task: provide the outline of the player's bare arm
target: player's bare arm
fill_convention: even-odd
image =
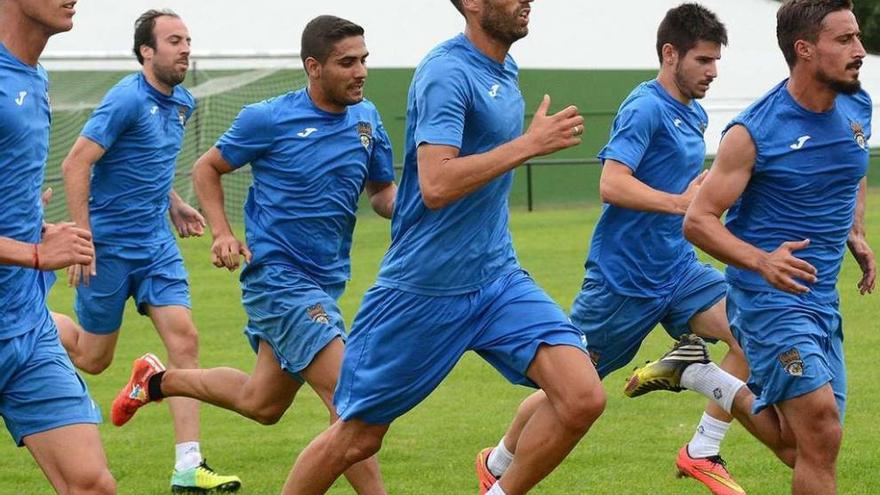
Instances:
[[[104,156],[105,150],[100,145],[89,139],[81,136],[76,141],[68,154],[63,161],[61,166],[66,193],[69,212],[73,221],[78,227],[90,231],[89,204],[91,167]],[[73,264],[68,269],[68,286],[75,287],[81,283],[88,285],[90,277],[97,275],[95,262],[93,257],[89,264]]]
[[[686,239],[724,263],[757,272],[777,289],[796,294],[808,292],[808,288],[795,280],[800,279],[811,283],[816,281],[816,269],[808,263],[794,256],[793,252],[806,247],[810,243],[807,239],[782,243],[775,251],[769,253],[734,236],[721,221],[721,216],[741,195],[750,179],[756,158],[756,149],[752,139],[745,127],[737,125],[731,128],[723,139],[712,167],[686,214],[684,228]]]
[[[192,236],[199,236],[203,235],[206,222],[204,218],[199,211],[187,203],[172,189],[169,194],[170,205],[169,212],[172,221],[180,237],[184,238]]]
[[[247,263],[251,261],[251,253],[245,244],[237,239],[233,233],[224,208],[224,194],[221,180],[221,176],[232,171],[232,167],[222,156],[220,152],[216,147],[212,147],[199,158],[194,165],[192,173],[195,191],[213,236],[212,249],[212,263],[219,268],[224,267],[231,271],[238,269],[242,255]]]
[[[366,181],[365,189],[370,201],[372,209],[379,215],[390,220],[392,216],[397,190],[395,182],[384,182]]]
[[[847,246],[862,270],[863,275],[858,284],[860,294],[872,293],[875,286],[877,271],[876,260],[875,256],[866,239],[865,224],[866,194],[867,188],[867,178],[863,178],[860,183],[853,223],[847,242]]]
[[[600,196],[603,202],[616,206],[633,210],[641,211],[684,215],[704,180],[708,172],[703,172],[694,179],[683,193],[679,194],[670,193],[653,188],[643,182],[634,176],[632,169],[626,165],[613,159],[605,159],[599,186]]]
[[[531,158],[545,155],[580,144],[585,122],[575,106],[569,106],[552,116],[547,114],[550,104],[550,97],[545,95],[527,131],[520,137],[497,147],[488,152],[460,157],[458,148],[453,146],[425,144],[418,147],[419,183],[424,203],[428,208],[435,209],[441,208],[473,192],[497,177],[521,165]]]
[[[94,249],[92,243],[91,233],[68,222],[56,224],[47,224],[40,244],[29,244],[5,237],[0,237],[0,264],[13,265],[44,270],[54,270],[67,267],[76,264],[89,265],[94,258]]]

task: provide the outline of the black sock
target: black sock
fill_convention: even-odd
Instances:
[[[164,375],[165,371],[161,371],[151,376],[148,381],[148,396],[151,401],[155,401],[163,399],[165,396],[161,390],[161,382]]]

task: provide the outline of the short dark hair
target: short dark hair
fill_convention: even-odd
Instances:
[[[451,2],[459,12],[463,15],[464,15],[464,10],[460,0],[451,0]]]
[[[685,3],[669,10],[660,24],[657,33],[656,49],[659,61],[663,63],[662,47],[668,43],[675,47],[681,57],[694,47],[700,41],[707,41],[727,46],[728,41],[726,27],[720,22],[715,14],[701,5],[694,3]]]
[[[797,61],[797,57],[794,45],[799,40],[804,40],[815,44],[823,27],[823,21],[828,14],[840,10],[852,10],[853,5],[851,0],[786,0],[777,11],[777,42],[789,67],[794,67]]]
[[[142,45],[146,45],[151,48],[156,49],[156,40],[154,32],[157,17],[168,16],[178,18],[180,16],[170,9],[150,9],[137,18],[134,24],[134,42],[133,51],[139,63],[143,65],[144,59],[139,50]]]
[[[350,21],[331,15],[321,15],[311,20],[305,27],[302,33],[300,53],[300,57],[303,62],[310,57],[323,64],[332,51],[335,43],[348,37],[364,35],[364,28]]]

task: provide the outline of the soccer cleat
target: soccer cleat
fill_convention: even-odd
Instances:
[[[478,453],[475,463],[475,469],[479,484],[479,495],[485,495],[497,481],[497,479],[488,468],[488,460],[493,448],[489,447],[484,449]]]
[[[241,486],[241,480],[236,476],[220,475],[208,466],[204,459],[200,465],[186,470],[180,471],[175,470],[172,475],[171,482],[171,493],[184,494],[232,493],[239,490]]]
[[[676,463],[678,478],[690,477],[695,479],[707,487],[713,495],[746,495],[745,491],[732,477],[726,467],[725,461],[718,455],[705,458],[691,458],[686,445],[679,451]]]
[[[684,390],[680,383],[683,371],[690,365],[696,363],[706,363],[710,362],[707,348],[705,343],[700,337],[690,334],[684,334],[672,348],[657,361],[651,362],[640,368],[635,369],[632,376],[628,380],[623,393],[629,397],[636,397],[655,390],[666,390],[677,392]]]
[[[165,370],[164,366],[155,354],[148,353],[133,361],[132,371],[129,381],[123,389],[118,393],[111,406],[111,420],[114,425],[121,426],[128,422],[139,408],[151,401],[148,392],[148,384],[150,377],[157,373]]]

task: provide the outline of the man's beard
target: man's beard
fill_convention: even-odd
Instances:
[[[185,79],[187,71],[176,72],[171,68],[167,68],[154,67],[154,72],[156,79],[165,84],[172,87],[181,84]]]
[[[816,74],[817,79],[835,92],[849,95],[857,93],[861,90],[861,83],[858,79],[847,81],[832,78],[825,72],[820,69]]]
[[[515,25],[518,15],[512,18],[505,15],[505,13],[494,7],[491,2],[487,2],[487,11],[480,20],[480,27],[493,38],[504,43],[511,45],[516,41],[524,37],[528,34],[528,29],[518,30]]]

